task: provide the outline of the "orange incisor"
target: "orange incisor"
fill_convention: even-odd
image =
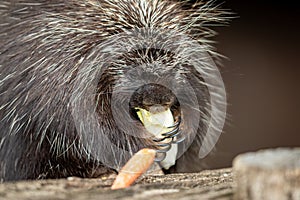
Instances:
[[[133,182],[137,179],[144,173],[148,170],[153,163],[155,158],[156,152],[154,149],[144,148],[137,152],[124,166],[119,173],[114,182],[111,188],[112,189],[119,189],[128,187],[133,184]]]

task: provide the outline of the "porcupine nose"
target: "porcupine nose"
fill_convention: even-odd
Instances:
[[[167,110],[167,108],[161,105],[157,104],[153,105],[149,107],[149,112],[153,114],[155,114],[163,112]]]

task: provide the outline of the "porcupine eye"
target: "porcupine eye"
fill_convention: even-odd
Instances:
[[[135,91],[131,97],[129,105],[130,112],[133,119],[137,120],[143,124],[144,124],[143,118],[147,116],[158,114],[165,112],[169,110],[172,114],[174,120],[180,115],[180,105],[176,97],[171,90],[161,85],[152,83],[152,84],[143,85]]]

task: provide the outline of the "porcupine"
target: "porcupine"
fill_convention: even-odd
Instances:
[[[210,56],[217,56],[210,44],[210,39],[215,33],[208,26],[213,23],[223,23],[227,21],[225,13],[211,2],[201,2],[193,3],[162,0],[92,0],[84,1],[68,0],[38,1],[26,0],[1,0],[0,5],[0,88],[0,177],[2,181],[7,181],[24,179],[57,178],[70,176],[89,177],[96,177],[103,174],[115,172],[116,168],[107,165],[103,160],[115,159],[114,162],[121,164],[117,159],[106,155],[106,151],[109,147],[103,139],[93,132],[93,123],[89,124],[89,115],[84,113],[81,117],[88,120],[82,125],[83,132],[78,130],[82,127],[74,115],[86,110],[84,102],[77,111],[76,102],[89,99],[94,102],[93,112],[101,131],[112,144],[129,151],[131,155],[139,149],[155,144],[146,138],[126,134],[126,123],[122,130],[115,121],[112,111],[112,93],[119,80],[126,80],[125,74],[139,66],[156,79],[172,80],[178,83],[181,79],[188,80],[196,96],[199,107],[197,111],[200,117],[192,145],[170,170],[174,172],[198,170],[197,153],[202,143],[211,115],[210,95],[205,81],[195,67],[187,63],[187,54],[193,50],[184,52],[188,47],[181,44],[168,51],[168,44],[176,43],[178,34],[167,35],[171,32],[187,35],[203,46]],[[173,115],[181,116],[183,126],[193,122],[193,116],[181,114],[193,108],[183,108],[171,90],[159,84],[149,84],[137,90],[127,106],[131,114],[128,126],[128,132],[132,131],[147,132],[138,118],[133,107],[139,105],[146,109],[145,103],[160,104],[171,108]],[[129,47],[133,41],[121,36],[117,39],[112,39],[116,35],[132,31],[136,31],[138,38],[142,33],[151,38],[144,46],[133,50],[127,49],[125,53],[120,47]],[[83,92],[86,86],[92,86],[96,84],[96,90],[92,90],[92,94]],[[92,153],[96,143],[100,150],[100,159]],[[119,159],[128,159],[119,154]],[[122,83],[118,87],[122,92]],[[81,141],[86,138],[86,142]]]

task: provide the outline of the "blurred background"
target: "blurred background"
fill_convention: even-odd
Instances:
[[[300,8],[296,5],[297,1],[272,1],[271,3],[258,0],[254,1],[226,0],[222,7],[229,8],[240,17],[232,20],[230,26],[215,28],[220,34],[215,38],[217,41],[217,51],[229,58],[223,61],[224,66],[220,69],[224,80],[228,95],[228,118],[227,123],[224,128],[224,132],[217,143],[216,150],[204,159],[208,168],[214,168],[227,167],[231,166],[233,158],[238,154],[249,151],[255,151],[260,149],[278,147],[293,147],[300,146],[300,38]]]

